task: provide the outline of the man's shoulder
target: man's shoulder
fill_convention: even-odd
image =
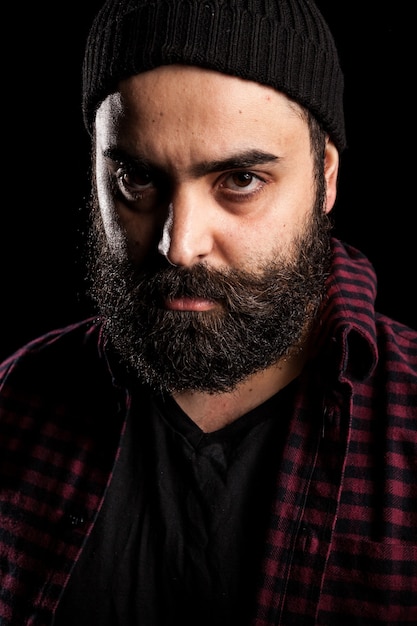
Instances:
[[[94,368],[93,364],[102,362],[100,341],[101,329],[101,321],[97,318],[89,318],[66,326],[52,330],[32,340],[18,349],[0,364],[0,393],[5,393],[4,386],[8,384],[29,386],[44,383],[50,387],[58,381],[69,381],[86,376]]]
[[[99,319],[94,317],[90,317],[62,327],[52,329],[44,334],[36,337],[28,342],[24,344],[3,360],[0,364],[0,368],[7,367],[12,363],[29,358],[33,355],[40,354],[44,354],[49,351],[54,351],[58,348],[63,350],[68,349],[73,349],[79,346],[85,345],[86,340],[89,338],[97,337],[100,331],[101,323]]]
[[[13,433],[20,431],[47,433],[50,428],[71,433],[92,431],[97,428],[97,424],[110,424],[124,401],[124,390],[115,384],[112,372],[109,366],[101,338],[102,324],[100,320],[89,319],[76,324],[52,331],[30,342],[17,351],[0,365],[0,426]],[[116,421],[112,428],[118,428]]]
[[[327,307],[327,316],[331,321],[332,326],[342,328],[344,337],[346,328],[353,329],[355,336],[362,336],[366,341],[362,345],[362,357],[365,343],[376,359],[383,363],[404,362],[417,369],[417,328],[412,328],[386,315],[375,308],[377,295],[377,280],[375,271],[370,261],[362,252],[350,245],[333,238],[334,258],[332,280],[329,287]]]
[[[394,407],[393,412],[396,416],[412,416],[412,427],[415,433],[417,398],[417,330],[391,317],[381,313],[376,313],[375,320],[375,326],[377,349],[377,361],[375,369],[375,375],[373,379],[376,391],[380,398],[385,397],[388,404]]]
[[[376,330],[379,345],[383,344],[407,355],[416,362],[417,360],[417,329],[409,326],[397,320],[380,313],[376,315]]]

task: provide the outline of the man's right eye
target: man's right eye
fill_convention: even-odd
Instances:
[[[133,169],[120,166],[115,173],[120,187],[133,193],[140,193],[152,186],[153,182],[150,173],[144,170]]]

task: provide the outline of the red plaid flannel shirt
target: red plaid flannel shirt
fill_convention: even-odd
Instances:
[[[335,239],[333,270],[319,324],[317,351],[302,374],[276,486],[260,575],[256,614],[248,617],[249,626],[334,626],[417,625],[417,332],[375,312],[375,273],[364,255]],[[18,351],[0,366],[0,625],[5,626],[50,626],[53,613],[102,502],[112,472],[129,405],[130,391],[116,383],[107,361],[100,320],[92,319],[47,334]],[[320,411],[310,409],[317,404],[320,397]]]

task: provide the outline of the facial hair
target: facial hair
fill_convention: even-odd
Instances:
[[[120,360],[134,376],[158,392],[178,392],[189,390],[216,393],[231,391],[246,378],[269,367],[299,348],[306,333],[312,325],[324,295],[330,264],[330,222],[323,210],[324,180],[319,180],[315,204],[303,232],[293,239],[291,252],[278,250],[272,258],[254,271],[234,269],[213,269],[204,263],[189,267],[171,267],[163,257],[157,255],[139,267],[129,260],[117,256],[108,246],[96,198],[92,198],[94,219],[89,235],[88,258],[90,294],[104,322],[104,331]],[[222,306],[204,312],[167,310],[163,305],[164,300],[183,296],[213,300]]]

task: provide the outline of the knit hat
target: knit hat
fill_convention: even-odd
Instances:
[[[97,108],[108,95],[117,90],[117,84],[122,79],[163,65],[180,64],[199,66],[264,84],[282,92],[309,110],[329,134],[341,153],[346,145],[343,106],[343,77],[333,37],[323,17],[312,0],[106,0],[93,22],[87,41],[83,70],[83,112],[86,128],[91,133]]]

